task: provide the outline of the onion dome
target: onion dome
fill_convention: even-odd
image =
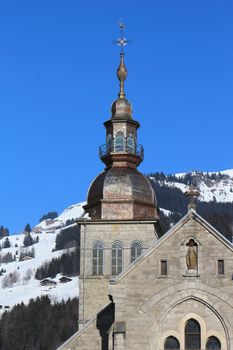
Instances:
[[[88,193],[87,203],[85,209],[89,214],[92,219],[123,220],[152,220],[158,218],[156,207],[156,199],[154,191],[148,179],[136,169],[113,167],[110,169],[106,170],[95,178],[90,187]]]
[[[119,98],[113,102],[111,110],[112,114],[112,119],[118,119],[116,118],[123,119],[132,119],[132,107],[129,101],[125,98]]]

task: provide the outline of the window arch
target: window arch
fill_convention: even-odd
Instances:
[[[104,243],[101,241],[97,241],[93,243],[92,256],[92,271],[93,275],[101,275],[103,274],[104,256]]]
[[[206,345],[206,350],[221,350],[221,344],[218,338],[214,336],[212,336],[208,338]]]
[[[199,323],[195,320],[193,319],[189,319],[191,320],[188,320],[185,326],[185,349],[188,350],[200,350],[201,348],[201,344],[200,327]]]
[[[143,247],[142,242],[138,241],[133,241],[131,245],[131,263],[135,261],[142,253],[142,249]]]
[[[116,275],[122,272],[123,266],[123,246],[122,242],[118,241],[116,241],[112,243],[112,275]]]
[[[174,337],[173,336],[169,336],[165,341],[164,346],[164,350],[178,350],[180,349],[180,345],[178,340]]]
[[[124,140],[125,142],[124,133],[122,131],[118,131],[116,134],[115,139],[115,151],[117,152],[124,151],[125,149]]]

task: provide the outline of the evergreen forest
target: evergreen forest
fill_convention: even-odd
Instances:
[[[56,303],[51,302],[48,296],[44,296],[35,300],[31,300],[27,306],[23,304],[17,305],[9,312],[4,312],[4,313],[0,321],[0,350],[55,350],[73,334],[78,330],[78,299],[75,298],[66,302]]]

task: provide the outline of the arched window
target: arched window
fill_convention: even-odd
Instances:
[[[164,350],[178,350],[180,349],[180,345],[178,340],[175,337],[171,336],[169,337],[165,340],[164,346]]]
[[[114,241],[112,245],[112,275],[116,275],[122,272],[123,264],[123,247],[121,242],[119,241]]]
[[[109,154],[112,150],[112,134],[108,134],[107,137],[107,151]]]
[[[130,153],[135,153],[135,141],[134,137],[132,133],[131,132],[127,138],[127,151]]]
[[[142,253],[142,243],[139,241],[134,241],[133,243],[132,241],[131,248],[131,263],[135,261]]]
[[[104,247],[104,243],[101,241],[97,241],[93,243],[93,247],[92,266],[92,271],[93,275],[102,275],[103,273]]]
[[[206,345],[206,350],[221,350],[221,344],[218,338],[214,336],[212,336],[208,338]]]
[[[124,144],[125,140],[124,135],[122,131],[118,131],[116,134],[115,141],[115,151],[118,152],[123,151],[125,150],[125,146]]]
[[[201,346],[200,326],[196,320],[192,319],[191,319],[189,320],[188,320],[185,326],[185,350],[200,350]]]

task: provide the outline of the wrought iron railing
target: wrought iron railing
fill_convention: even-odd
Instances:
[[[118,137],[112,139],[99,147],[99,154],[100,158],[104,157],[109,154],[112,153],[127,153],[136,155],[142,158],[143,160],[144,154],[144,150],[142,145],[135,143],[135,142],[132,138],[122,137]]]

